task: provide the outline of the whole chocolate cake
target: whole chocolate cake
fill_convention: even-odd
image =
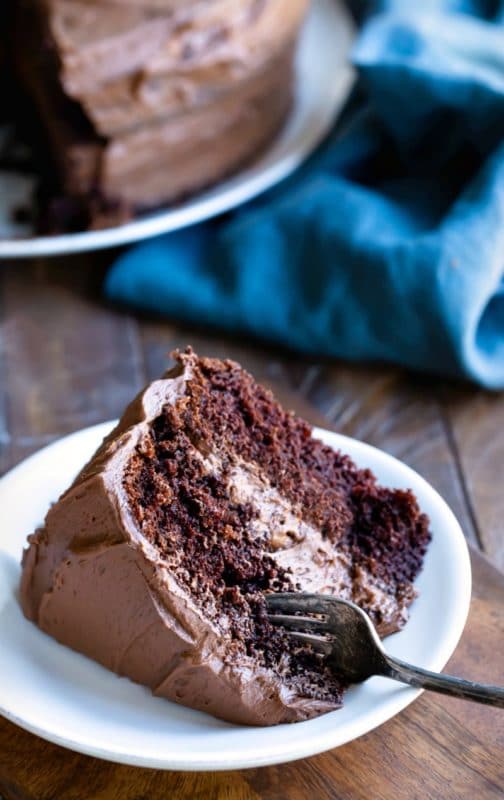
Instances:
[[[271,140],[284,121],[291,103],[295,45],[309,0],[16,0],[13,56],[20,82],[43,127],[34,138],[44,135],[55,179],[54,188],[65,199],[59,203],[61,221],[66,225],[102,226],[129,218],[132,214],[175,201],[211,184],[235,170]]]
[[[189,349],[183,354],[175,353],[177,367],[144,390],[127,409],[118,425],[48,514],[43,527],[31,536],[24,556],[21,595],[24,614],[60,642],[149,687],[158,695],[237,723],[267,725],[306,719],[341,706],[344,685],[326,666],[322,657],[305,646],[297,646],[267,620],[264,596],[269,592],[300,590],[329,593],[353,600],[370,614],[382,635],[398,630],[407,620],[407,610],[415,596],[414,581],[430,539],[428,523],[411,492],[380,487],[370,471],[358,469],[349,458],[313,437],[309,425],[286,411],[236,363],[198,357]]]

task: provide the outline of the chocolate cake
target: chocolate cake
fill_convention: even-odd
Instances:
[[[64,198],[65,225],[98,227],[123,221],[136,213],[176,201],[215,182],[237,169],[271,140],[284,121],[291,104],[295,45],[309,0],[16,0],[13,57],[21,84],[41,126],[33,138],[45,140],[53,183],[51,192]]]
[[[176,367],[144,390],[126,410],[120,422],[48,514],[43,527],[30,537],[24,556],[21,595],[24,614],[57,640],[91,657],[112,670],[150,687],[157,695],[237,723],[265,725],[307,719],[341,706],[344,684],[310,647],[294,645],[284,632],[267,621],[264,595],[285,590],[331,593],[355,601],[369,613],[383,636],[403,627],[416,592],[413,585],[430,539],[428,523],[411,492],[380,487],[370,470],[358,469],[350,459],[314,438],[308,424],[285,410],[235,362],[197,357],[189,348],[184,354],[175,353]]]

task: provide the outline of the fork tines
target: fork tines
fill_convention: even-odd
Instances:
[[[316,613],[320,614],[329,613],[331,606],[335,599],[331,596],[326,597],[319,594],[288,592],[284,593],[273,593],[265,596],[267,606],[272,610],[308,613]]]
[[[332,642],[327,636],[315,635],[319,633],[324,634],[330,630],[327,618],[307,616],[302,613],[325,614],[329,609],[321,596],[316,595],[289,593],[279,593],[265,596],[268,609],[268,618],[271,623],[284,628],[287,635],[328,655],[332,648]],[[291,611],[291,614],[275,613],[277,611]]]

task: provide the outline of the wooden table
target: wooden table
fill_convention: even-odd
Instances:
[[[504,397],[387,367],[359,367],[299,358],[279,351],[150,318],[142,319],[107,307],[100,299],[100,284],[111,254],[0,266],[0,301],[2,325],[0,359],[0,471],[4,471],[40,447],[69,432],[117,416],[141,385],[162,372],[170,349],[191,343],[198,353],[236,358],[306,418],[381,447],[411,465],[435,486],[453,508],[472,547],[474,590],[469,622],[449,669],[481,680],[504,683],[504,487]],[[490,708],[425,694],[416,703],[376,731],[330,753],[288,765],[231,773],[199,774],[165,773],[119,766],[75,754],[45,742],[0,720],[0,794],[6,800],[196,800],[258,800],[414,799],[504,798],[504,714]]]

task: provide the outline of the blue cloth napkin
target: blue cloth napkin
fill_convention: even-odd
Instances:
[[[106,277],[105,293],[111,300],[188,321],[252,335],[305,353],[359,360],[383,360],[426,371],[468,377],[491,389],[504,389],[504,0],[424,0],[420,3],[362,1],[355,3],[364,22],[352,56],[360,78],[346,114],[317,153],[292,177],[257,200],[216,221],[152,240],[121,255]]]

